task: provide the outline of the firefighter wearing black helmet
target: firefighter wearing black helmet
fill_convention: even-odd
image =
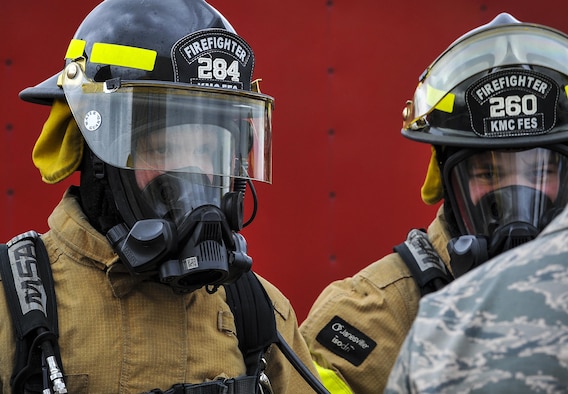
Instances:
[[[444,202],[427,231],[415,229],[410,232],[406,241],[394,248],[395,252],[368,266],[354,276],[329,285],[315,302],[301,329],[326,386],[334,393],[369,393],[382,392],[401,345],[416,315],[420,297],[442,287],[453,279],[473,269],[496,255],[533,239],[563,209],[568,199],[568,35],[545,26],[522,23],[504,12],[489,23],[469,32],[454,42],[421,75],[413,100],[408,101],[403,112],[404,120],[402,134],[409,139],[432,145],[432,157],[422,191],[423,200],[428,204]]]
[[[21,99],[51,106],[51,113],[34,148],[33,159],[46,183],[56,183],[80,170],[80,185],[71,187],[49,218],[50,231],[40,236],[49,257],[57,302],[58,341],[41,331],[33,344],[27,342],[36,369],[17,364],[28,355],[16,353],[15,344],[21,325],[1,324],[0,388],[3,393],[16,392],[125,393],[160,392],[175,393],[260,392],[295,393],[311,391],[308,384],[286,359],[295,356],[315,372],[307,348],[299,332],[296,317],[288,300],[272,285],[262,278],[255,291],[267,293],[270,319],[237,322],[249,294],[241,279],[253,277],[245,240],[239,231],[253,219],[244,215],[243,203],[246,187],[253,187],[252,181],[271,182],[271,116],[274,99],[261,93],[252,79],[255,54],[222,15],[203,0],[106,0],[93,9],[80,25],[67,50],[64,70],[41,84],[21,91]],[[252,350],[242,334],[255,346],[255,337],[267,336],[261,329],[275,319],[277,345]],[[9,316],[7,299],[0,297],[1,316]],[[41,299],[27,292],[22,301],[29,303]],[[59,349],[60,358],[48,354]]]

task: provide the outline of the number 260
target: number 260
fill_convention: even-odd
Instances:
[[[531,115],[537,112],[537,100],[536,96],[532,94],[529,94],[522,97],[515,95],[504,97],[496,97],[490,98],[490,116],[493,117],[514,116],[521,115]]]

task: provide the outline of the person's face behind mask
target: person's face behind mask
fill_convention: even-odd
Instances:
[[[452,185],[459,211],[468,234],[491,236],[494,230],[499,227],[515,221],[529,223],[537,229],[541,228],[541,218],[550,210],[557,205],[562,179],[567,160],[565,156],[555,151],[543,148],[536,148],[525,150],[510,150],[486,151],[473,154],[455,165],[452,171]]]
[[[473,156],[467,162],[470,174],[469,183],[470,197],[473,204],[477,204],[482,197],[490,192],[504,187],[517,185],[529,187],[540,191],[549,197],[551,201],[555,201],[558,193],[559,182],[558,169],[558,161],[551,157],[549,151],[544,152],[537,149],[516,152],[498,151],[492,151]]]
[[[231,187],[222,183],[227,182],[227,178],[218,175],[230,173],[228,169],[232,164],[231,134],[228,130],[214,125],[186,124],[173,126],[153,132],[137,140],[133,161],[136,183],[142,199],[151,207],[156,217],[170,220],[179,226],[191,211],[202,205],[214,205],[219,207],[222,195]]]
[[[134,159],[134,168],[136,168],[136,181],[142,191],[151,180],[168,171],[177,172],[188,172],[205,174],[212,183],[212,176],[216,173],[215,166],[219,149],[219,139],[223,129],[210,125],[179,125],[155,132],[151,134],[137,143]]]

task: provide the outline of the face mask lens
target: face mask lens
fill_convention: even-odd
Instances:
[[[193,172],[211,175],[219,175],[225,173],[230,173],[232,164],[234,140],[229,130],[213,125],[185,124],[170,127],[156,131],[151,129],[135,134],[135,147],[133,151],[132,164],[139,174],[144,174],[144,169],[149,176],[154,172],[164,171]],[[144,184],[144,177],[140,175],[140,182]]]
[[[138,193],[144,204],[152,209],[154,217],[171,221],[177,226],[181,226],[184,219],[189,213],[199,206],[210,205],[220,206],[221,196],[229,190],[230,184],[222,184],[229,179],[216,174],[230,172],[229,167],[234,166],[233,153],[233,139],[230,131],[215,125],[177,125],[155,131],[151,130],[136,134],[132,160]]]
[[[562,208],[566,203],[566,187],[567,159],[565,155],[549,149],[537,148],[525,150],[507,150],[478,152],[461,159],[451,170],[451,192],[455,199],[459,216],[466,234],[489,236],[502,227],[514,223],[524,223],[540,231],[550,220],[551,212],[556,212],[556,208]]]

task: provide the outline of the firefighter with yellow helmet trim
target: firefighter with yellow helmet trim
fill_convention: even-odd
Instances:
[[[469,32],[454,42],[421,75],[413,100],[408,101],[403,113],[403,137],[432,145],[432,156],[422,191],[423,200],[428,204],[444,201],[427,231],[411,229],[406,241],[395,247],[393,253],[369,265],[353,276],[330,284],[320,295],[300,328],[327,388],[334,393],[382,393],[401,345],[416,315],[421,296],[437,289],[496,255],[533,239],[568,203],[568,35],[545,26],[520,22],[505,12],[490,22]]]
[[[105,0],[92,10],[80,25],[69,46],[63,71],[34,87],[21,91],[22,100],[51,106],[51,113],[33,150],[33,159],[46,183],[56,183],[80,170],[80,186],[71,186],[49,218],[50,231],[40,236],[49,257],[57,302],[59,358],[44,355],[45,334],[38,356],[38,371],[19,363],[28,356],[15,348],[17,325],[3,324],[0,330],[0,386],[3,392],[140,393],[248,393],[264,392],[289,393],[310,392],[310,386],[286,359],[294,352],[299,363],[316,373],[299,330],[293,308],[276,287],[260,277],[261,289],[269,299],[269,316],[278,331],[278,344],[289,343],[291,349],[274,345],[244,354],[247,344],[240,343],[242,331],[259,327],[238,326],[234,307],[228,303],[229,286],[250,277],[252,259],[247,255],[246,241],[239,231],[253,219],[244,217],[243,201],[246,187],[254,188],[252,181],[271,182],[271,116],[274,99],[259,92],[252,80],[254,55],[250,47],[219,12],[203,0]],[[0,308],[1,316],[9,316],[8,300],[1,293]],[[252,333],[262,338],[264,332]],[[33,344],[30,353],[39,348]]]

